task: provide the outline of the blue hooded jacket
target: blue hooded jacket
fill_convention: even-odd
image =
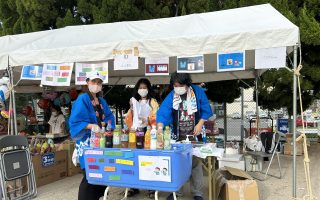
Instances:
[[[159,110],[158,110],[156,119],[157,123],[163,123],[164,126],[167,126],[173,123],[173,104],[174,90],[172,90],[167,96],[160,106]],[[198,115],[198,119],[202,119],[206,120],[210,118],[213,114],[212,110],[207,97],[203,89],[198,86],[194,85],[191,85],[195,93],[197,101]]]
[[[90,139],[91,131],[84,128],[89,124],[98,124],[96,114],[88,94],[81,94],[74,103],[72,107],[71,114],[69,121],[70,133],[73,140],[76,140],[76,148],[79,159],[81,169],[85,169],[83,154],[83,147],[90,146]],[[105,116],[104,121],[107,125],[108,120],[111,120],[111,123],[113,130],[115,126],[114,116],[105,100],[101,97],[99,97],[99,101],[100,101],[103,107]]]

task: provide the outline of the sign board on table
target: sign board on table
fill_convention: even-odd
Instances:
[[[99,72],[103,77],[104,78],[103,83],[103,84],[107,84],[108,82],[108,62],[96,62],[92,63],[88,62],[89,63],[76,63],[75,84],[78,85],[86,85],[87,83],[86,84],[87,73]]]
[[[51,166],[55,164],[55,154],[53,153],[47,153],[41,156],[42,166],[45,167]]]
[[[43,65],[25,65],[27,66],[23,66],[21,74],[21,79],[28,80],[40,80],[42,79]]]
[[[113,50],[114,60],[114,70],[134,70],[140,68],[138,67],[139,61],[138,63],[139,55],[139,51],[137,47],[135,47],[131,49],[121,50]]]
[[[42,85],[55,86],[70,86],[71,77],[73,68],[73,63],[62,63],[60,64],[44,64],[43,69],[42,77],[41,82]]]
[[[223,52],[217,53],[217,71],[219,72],[232,71],[236,71],[245,70],[245,54],[243,51],[239,51],[237,52],[233,52],[221,53]]]
[[[197,55],[195,56],[185,56],[177,57],[177,72],[180,73],[200,73],[204,72],[204,59],[203,55]]]
[[[171,182],[171,175],[172,177],[171,170],[171,161],[170,157],[166,156],[140,156],[139,154],[138,158],[139,164],[139,180],[152,181]]]
[[[160,57],[158,58],[145,58],[145,75],[148,76],[165,75],[169,75],[169,57]]]
[[[286,47],[279,47],[275,48],[259,49],[255,50],[255,69],[261,69],[278,68],[282,68],[286,66]]]
[[[288,133],[289,128],[288,119],[278,119],[277,122],[278,131],[284,133]]]

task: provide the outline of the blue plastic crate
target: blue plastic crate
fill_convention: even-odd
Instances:
[[[172,150],[155,150],[133,149],[111,148],[85,148],[84,153],[86,175],[87,179],[90,184],[111,186],[118,187],[134,188],[150,190],[154,190],[170,192],[174,192],[180,189],[189,179],[191,175],[192,165],[192,144],[172,144]],[[140,167],[141,173],[138,172]]]

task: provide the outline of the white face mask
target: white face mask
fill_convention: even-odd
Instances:
[[[187,91],[185,86],[181,86],[183,87],[174,87],[174,90],[176,94],[181,95],[185,94]]]
[[[90,84],[89,83],[88,88],[91,93],[99,93],[102,89],[102,85],[96,85]]]
[[[146,89],[138,89],[138,94],[143,98],[147,96],[148,92],[148,90]]]

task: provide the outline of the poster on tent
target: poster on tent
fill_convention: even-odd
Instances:
[[[166,156],[138,156],[139,166],[139,180],[152,181],[154,181],[171,182],[171,178],[172,174],[171,169],[171,162],[170,157]]]
[[[148,76],[166,75],[169,75],[169,57],[160,57],[158,58],[145,58],[145,75]]]
[[[42,85],[55,86],[70,86],[71,77],[73,68],[73,63],[62,63],[60,64],[44,64],[43,66],[43,70],[41,83]]]
[[[76,63],[75,78],[75,84],[78,85],[84,85],[88,84],[86,82],[87,74],[90,73],[99,72],[99,74],[103,76],[103,84],[107,84],[108,82],[108,62],[89,62],[87,63]]]
[[[42,79],[43,65],[27,65],[23,66],[21,74],[21,79],[28,80],[40,80]]]
[[[204,72],[204,59],[203,55],[197,55],[195,56],[185,56],[177,57],[177,72],[180,73],[199,73]]]
[[[286,66],[286,47],[276,47],[278,48],[273,48],[259,49],[255,50],[255,69],[263,69],[278,68],[282,68]]]
[[[245,55],[244,51],[239,51],[237,52],[231,52],[225,53],[221,52],[217,53],[217,70],[218,72],[233,71],[245,70]]]
[[[139,65],[139,52],[137,47],[135,47],[135,48],[123,50],[118,50],[114,49],[113,51],[114,59],[114,70],[134,70],[139,68],[138,63]]]

